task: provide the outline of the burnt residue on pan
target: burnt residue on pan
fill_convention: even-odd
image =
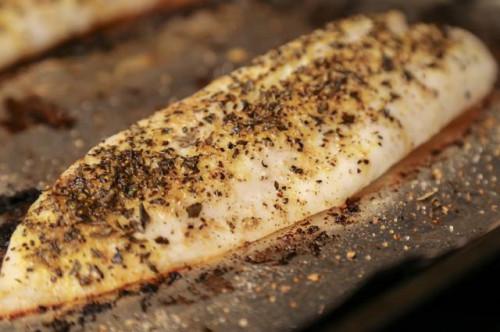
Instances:
[[[21,191],[11,196],[0,195],[0,268],[9,243],[10,237],[19,223],[21,222],[30,205],[37,199],[40,194],[40,191],[34,188]]]
[[[172,272],[156,283],[133,286],[103,299],[76,307],[43,314],[0,324],[0,330],[98,331],[211,331],[243,329],[247,331],[291,330],[318,316],[325,310],[336,306],[373,272],[411,256],[439,254],[479,236],[498,224],[500,161],[500,94],[496,91],[486,103],[471,110],[383,177],[341,207],[311,218],[296,226],[241,249],[217,261]],[[498,10],[487,6],[486,1],[462,2],[455,7],[451,17],[437,17],[439,2],[427,0],[417,2],[314,0],[299,4],[293,1],[240,1],[213,4],[172,16],[157,14],[121,29],[126,32],[106,31],[81,43],[70,44],[40,61],[18,69],[0,83],[0,98],[35,95],[67,112],[75,120],[73,127],[60,130],[46,129],[47,124],[35,125],[17,135],[0,129],[0,228],[0,246],[6,247],[10,234],[30,204],[38,195],[38,189],[53,181],[61,172],[93,145],[164,105],[194,92],[212,79],[241,65],[256,55],[310,30],[328,20],[349,14],[398,7],[406,11],[414,19],[435,20],[467,26],[493,44],[499,34]],[[7,105],[2,106],[0,118],[9,119]]]
[[[75,119],[69,115],[67,111],[53,102],[44,99],[36,95],[31,95],[20,99],[9,97],[4,102],[7,113],[7,118],[1,121],[0,120],[0,125],[12,133],[17,133],[26,130],[32,126],[41,124],[56,129],[71,129],[75,123]]]

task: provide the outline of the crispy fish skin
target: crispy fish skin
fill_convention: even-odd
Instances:
[[[80,35],[96,27],[119,19],[137,15],[161,6],[174,8],[184,4],[192,3],[196,0],[48,0],[2,0],[0,4],[0,70],[24,58],[41,52],[76,35]]]
[[[95,296],[196,263],[203,262],[272,233],[329,208],[342,205],[346,199],[378,177],[417,146],[427,140],[460,113],[489,94],[496,78],[497,68],[492,56],[477,38],[462,29],[420,24],[409,27],[400,13],[390,12],[379,16],[358,16],[332,23],[255,59],[251,64],[215,81],[191,97],[175,103],[102,142],[68,169],[34,204],[13,235],[0,272],[0,316],[9,317],[44,306],[58,305]]]

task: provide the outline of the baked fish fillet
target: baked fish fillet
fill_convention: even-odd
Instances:
[[[23,58],[40,52],[75,35],[84,33],[97,26],[119,19],[140,14],[161,5],[167,7],[176,7],[188,3],[194,3],[195,0],[48,0],[0,0],[0,68],[3,68]]]
[[[5,317],[91,297],[220,255],[332,207],[343,205],[345,200],[378,177],[417,146],[431,137],[453,118],[488,94],[495,81],[497,69],[491,54],[476,37],[460,29],[421,24],[408,27],[402,14],[391,12],[380,16],[358,16],[333,23],[257,58],[250,65],[218,79],[199,92],[158,112],[99,144],[62,174],[55,184],[36,201],[14,233],[1,269],[0,282],[0,315]]]

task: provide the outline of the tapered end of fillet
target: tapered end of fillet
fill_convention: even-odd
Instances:
[[[44,308],[69,304],[98,296],[188,265],[209,260],[339,204],[382,174],[415,147],[427,140],[455,117],[490,93],[496,79],[497,65],[487,48],[473,35],[460,29],[431,27],[427,25],[408,26],[400,12],[390,12],[376,17],[358,16],[334,23],[256,59],[252,64],[214,82],[198,93],[157,113],[100,144],[67,170],[32,206],[12,237],[0,270],[0,318],[10,318]]]
[[[127,257],[126,253],[120,254],[116,249],[124,240],[118,237],[98,238],[81,243],[76,250],[70,246],[76,243],[68,238],[73,237],[78,241],[78,237],[85,236],[72,228],[58,224],[63,216],[55,206],[55,198],[49,191],[43,194],[31,208],[24,222],[18,226],[11,238],[9,247],[2,264],[0,272],[0,319],[15,318],[28,314],[45,311],[50,308],[57,308],[80,303],[86,299],[90,299],[127,286],[134,282],[151,280],[158,277],[157,272],[147,268],[144,264],[140,264],[141,257]],[[66,238],[66,246],[49,243],[50,252],[43,250],[27,250],[29,246],[36,247],[41,241],[54,239],[48,232],[61,233],[59,238]],[[32,222],[53,225],[47,228],[38,226]]]

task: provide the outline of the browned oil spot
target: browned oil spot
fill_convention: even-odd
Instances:
[[[215,294],[223,293],[233,291],[234,287],[230,281],[226,279],[221,275],[217,273],[212,273],[208,275],[207,275],[205,279],[204,280],[203,285],[206,289]]]
[[[328,243],[334,240],[335,236],[326,232],[321,230],[318,226],[310,225],[307,221],[296,228],[292,229],[276,239],[271,246],[267,246],[262,249],[256,250],[252,250],[249,254],[244,257],[244,261],[251,264],[264,264],[272,266],[277,266],[286,265],[297,256],[306,254],[310,254],[316,257],[320,255],[323,247]]]
[[[50,101],[35,95],[30,95],[23,98],[17,99],[9,96],[4,102],[6,113],[6,118],[0,122],[0,125],[11,133],[19,133],[33,126],[42,124],[55,129],[67,129],[73,127],[75,120],[61,107]]]
[[[192,304],[197,302],[195,301],[187,298],[181,295],[176,295],[178,296],[168,296],[160,300],[159,301],[160,304],[166,306],[179,305],[179,304],[183,305],[187,305]]]
[[[85,305],[82,310],[82,315],[90,317],[91,321],[95,321],[97,315],[103,312],[110,310],[113,306],[113,304],[108,302],[102,302],[104,303],[96,302],[92,302]]]

